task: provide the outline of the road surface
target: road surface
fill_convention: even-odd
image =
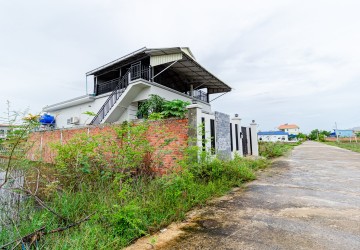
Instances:
[[[207,208],[181,229],[182,233],[176,233],[177,237],[163,244],[148,244],[149,248],[162,249],[283,249],[360,249],[360,154],[314,142],[305,142],[293,150],[289,156],[274,163],[272,167],[262,172],[257,180],[247,185],[244,190],[240,190],[232,194],[226,199],[219,201]]]

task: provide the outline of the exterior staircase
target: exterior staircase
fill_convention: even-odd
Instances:
[[[117,102],[125,91],[128,86],[129,86],[130,82],[136,79],[142,78],[143,79],[148,80],[152,79],[150,74],[151,72],[150,68],[143,68],[139,65],[135,65],[130,67],[130,68],[119,81],[119,82],[115,89],[114,89],[96,115],[90,123],[90,125],[97,125],[101,124],[101,123],[107,115],[114,107]]]

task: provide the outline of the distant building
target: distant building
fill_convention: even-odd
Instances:
[[[269,142],[285,142],[289,141],[289,133],[282,131],[266,131],[262,132],[258,132],[258,141]]]
[[[334,130],[335,136],[336,137],[346,137],[344,138],[353,137],[354,135],[354,130],[350,129],[344,130],[336,129]]]
[[[0,139],[5,139],[7,136],[7,134],[9,130],[10,126],[6,124],[0,124]]]
[[[300,133],[299,126],[298,126],[295,124],[290,124],[286,123],[286,124],[281,125],[277,128],[281,131],[286,132],[291,136],[291,135],[294,136],[298,135]]]
[[[354,127],[353,129],[354,133],[359,133],[360,131],[360,127]]]

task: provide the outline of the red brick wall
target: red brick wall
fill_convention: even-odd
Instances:
[[[152,154],[152,160],[157,162],[155,171],[163,174],[169,169],[175,166],[176,162],[183,157],[183,149],[187,146],[188,134],[188,119],[166,119],[168,120],[154,121],[149,122],[149,131],[148,129],[147,137],[150,143],[154,147],[154,151]],[[65,143],[76,134],[83,133],[87,133],[91,135],[107,132],[114,133],[112,129],[112,125],[101,125],[103,126],[90,127],[75,129],[67,129],[48,131],[35,132],[31,134],[29,141],[32,146],[28,154],[29,159],[37,161],[43,161],[49,163],[54,163],[54,161],[56,154],[50,147],[51,143],[58,143],[60,142]],[[164,145],[166,139],[169,143]]]

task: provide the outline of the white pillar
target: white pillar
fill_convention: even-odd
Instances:
[[[192,146],[196,146],[195,145],[199,147],[199,150],[202,146],[201,121],[201,111],[202,107],[198,104],[195,103],[187,106],[188,112],[189,133],[190,143]]]
[[[232,127],[232,135],[233,147],[232,158],[233,156],[233,159],[236,152],[239,156],[243,156],[242,143],[242,139],[240,135],[241,133],[241,118],[239,118],[237,114],[234,115],[236,116],[231,119]],[[238,151],[236,148],[236,140],[238,140]],[[237,132],[236,129],[236,124],[237,126]]]
[[[256,125],[255,121],[254,119],[250,125],[251,129],[251,133],[252,149],[252,155],[257,156],[259,155],[258,145],[257,132],[257,123]]]

